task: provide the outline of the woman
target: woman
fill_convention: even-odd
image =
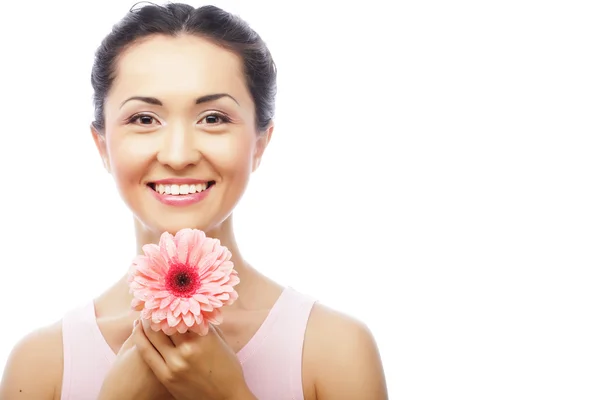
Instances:
[[[224,323],[203,336],[191,333],[169,335],[151,330],[145,322],[137,323],[140,314],[130,310],[131,298],[126,276],[84,308],[71,311],[61,321],[28,335],[17,344],[7,364],[0,392],[0,399],[74,399],[156,399],[259,400],[311,399],[378,400],[387,398],[385,380],[376,344],[367,328],[361,323],[328,308],[287,287],[283,287],[264,276],[245,262],[236,245],[230,215],[246,189],[251,173],[257,169],[272,136],[277,74],[270,53],[262,40],[245,22],[212,5],[196,9],[183,3],[164,6],[149,5],[129,13],[104,40],[97,53],[92,73],[96,113],[91,131],[104,165],[114,179],[119,193],[134,215],[138,254],[145,243],[157,243],[161,233],[193,228],[202,230],[228,247],[242,283],[235,287],[240,297],[234,304],[223,308]]]

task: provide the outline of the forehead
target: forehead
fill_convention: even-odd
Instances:
[[[174,37],[157,35],[146,38],[123,51],[116,63],[116,74],[110,97],[120,97],[132,95],[144,95],[167,98],[171,96],[195,97],[209,93],[229,93],[242,100],[249,97],[244,78],[242,61],[238,55],[200,37],[189,35]]]

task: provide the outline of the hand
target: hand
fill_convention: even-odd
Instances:
[[[122,346],[112,367],[105,378],[98,400],[111,400],[115,399],[124,400],[134,399],[155,400],[166,400],[173,399],[169,392],[159,381],[143,359],[138,349],[135,345],[136,337],[145,337],[141,324],[137,323],[132,333]]]
[[[200,398],[214,400],[234,400],[255,399],[248,388],[245,382],[242,368],[236,355],[226,343],[219,329],[211,325],[207,336],[201,336],[193,332],[188,332],[183,334],[175,333],[169,337],[161,331],[155,333],[145,320],[142,324],[144,335],[135,335],[135,344],[141,355],[158,379],[176,400],[196,400]]]

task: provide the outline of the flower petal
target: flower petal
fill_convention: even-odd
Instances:
[[[163,289],[163,285],[156,281],[148,278],[142,275],[135,275],[133,279],[134,279],[134,282],[138,282],[137,283],[145,288],[150,288],[154,290],[159,290]]]
[[[224,305],[230,305],[234,303],[238,298],[239,295],[238,295],[237,291],[234,291],[230,293],[230,297],[229,301]]]
[[[164,257],[160,250],[160,247],[155,244],[145,244],[142,248],[154,270],[163,275],[168,271],[168,259]]]
[[[202,246],[206,253],[212,252],[216,247],[220,245],[220,240],[215,238],[211,238],[207,237],[205,241],[203,241]]]
[[[170,304],[169,309],[170,311],[174,311],[179,305],[181,300],[179,297],[174,297],[173,301]]]
[[[152,316],[151,321],[154,323],[161,323],[162,321],[166,321],[167,317],[167,310],[161,310],[155,310],[152,314]]]
[[[222,262],[221,258],[224,256],[227,250],[226,247],[222,246],[215,246],[214,250],[213,248],[213,253],[215,253],[216,257],[216,261],[218,261],[219,266]]]
[[[170,327],[175,327],[180,322],[181,318],[175,317],[172,311],[168,309],[167,314],[167,320]]]
[[[182,318],[187,327],[190,327],[194,325],[195,321],[194,315],[190,313],[187,313],[182,315]]]
[[[178,262],[177,255],[177,249],[174,240],[173,236],[168,232],[164,232],[160,238],[159,244],[160,250],[162,254],[167,260],[170,264]]]
[[[196,268],[202,256],[203,252],[202,244],[206,237],[204,232],[197,230],[194,233],[193,241],[191,244],[188,256],[188,265]]]
[[[159,308],[163,309],[168,307],[174,299],[175,298],[173,295],[169,295],[168,297],[162,299],[160,304],[159,307]]]
[[[205,316],[206,321],[214,325],[218,325],[222,323],[223,321],[223,317],[221,312],[220,309],[216,309],[210,313],[206,313]]]
[[[219,261],[220,261],[223,263],[227,262],[231,259],[232,255],[232,253],[226,248],[224,248],[224,250],[223,254],[219,257]]]
[[[223,304],[220,300],[216,298],[211,296],[210,298],[209,296],[209,300],[211,304],[212,305],[216,308],[222,307],[223,305]]]
[[[200,305],[193,297],[188,299],[189,304],[190,308],[189,309],[191,313],[195,315],[200,314],[201,310]]]
[[[156,332],[160,331],[162,328],[162,322],[158,323],[151,322],[150,325],[151,329]]]
[[[194,230],[190,228],[184,228],[175,233],[174,240],[176,246],[179,247],[181,244],[183,240],[187,240],[194,235],[195,230]]]
[[[136,311],[142,311],[144,307],[144,301],[141,300],[136,298],[133,298],[131,302],[131,309],[132,309]]]
[[[229,278],[228,273],[227,275],[224,271],[216,270],[209,275],[206,280],[210,282],[217,282],[225,278],[224,282],[225,282],[230,279]]]
[[[188,261],[188,253],[191,246],[193,246],[192,240],[194,235],[193,230],[185,228],[177,232],[174,239],[177,250],[177,257],[180,263],[186,264]]]
[[[217,259],[217,253],[211,252],[203,256],[198,264],[198,269],[202,279],[209,274],[212,274],[215,269],[216,269],[214,265]]]
[[[223,302],[224,302],[228,301],[230,297],[229,293],[222,293],[215,296],[215,297]]]
[[[151,291],[148,290],[144,288],[144,289],[134,291],[133,295],[134,295],[135,298],[143,302],[145,302],[151,299],[152,298]]]
[[[140,284],[140,283],[134,281],[134,275],[131,275],[131,281],[129,285],[130,289],[130,294],[132,291],[139,290],[145,287],[145,286]]]
[[[154,298],[158,299],[162,299],[167,298],[172,295],[170,293],[168,290],[162,290],[164,291],[159,291],[153,294]]]
[[[177,332],[175,327],[173,327],[169,326],[168,322],[166,320],[162,322],[160,326],[161,330],[167,335],[170,336],[176,333]]]
[[[180,304],[178,308],[180,309],[182,314],[187,314],[190,308],[189,300],[185,299],[181,301]]]
[[[225,284],[221,286],[219,290],[223,293],[230,293],[234,291],[235,289],[231,286],[227,284]]]
[[[229,261],[225,261],[220,264],[219,269],[227,274],[231,274],[233,271],[234,266],[233,262]]]
[[[150,320],[152,317],[153,313],[151,309],[145,308],[143,309],[142,309],[140,314],[141,318],[148,320]]]
[[[190,328],[191,331],[196,333],[200,335],[201,336],[206,336],[209,330],[209,326],[207,321],[203,320],[202,322],[195,325]]]
[[[173,312],[174,317],[175,317],[179,318],[181,314],[181,310],[179,305]]]
[[[240,283],[240,280],[237,274],[233,275],[230,275],[230,279],[227,285],[234,286]]]
[[[210,302],[206,296],[200,293],[196,293],[191,297],[200,303],[203,304],[210,304]]]
[[[154,309],[155,308],[159,308],[160,305],[162,301],[161,299],[157,299],[153,297],[150,298],[150,299],[146,301],[146,303],[145,307],[148,308]]]
[[[181,334],[186,333],[188,329],[188,327],[183,320],[177,325],[176,330]]]

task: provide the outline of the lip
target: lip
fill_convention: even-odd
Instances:
[[[183,195],[173,195],[161,194],[152,189],[151,187],[147,186],[147,188],[157,200],[166,205],[170,206],[183,207],[191,205],[198,203],[206,198],[214,185],[213,185],[201,192],[191,194]],[[166,180],[162,181],[156,181],[156,183],[162,182],[166,183],[170,183],[177,184],[172,180]],[[204,183],[201,181],[192,181],[188,180],[180,184],[184,184],[188,182],[199,183]]]

